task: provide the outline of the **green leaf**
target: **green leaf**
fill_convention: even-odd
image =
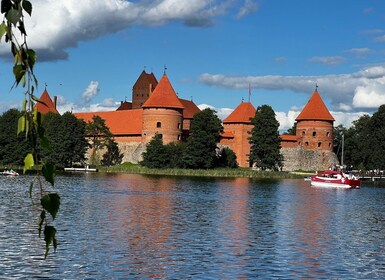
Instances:
[[[8,12],[12,7],[12,4],[11,0],[1,0],[1,13],[4,14]]]
[[[22,15],[21,11],[17,10],[13,8],[11,8],[6,15],[6,19],[14,25],[16,26],[16,25],[19,21],[20,20]]]
[[[47,163],[43,165],[42,170],[43,175],[47,182],[51,183],[51,185],[55,185],[54,184],[55,166],[52,164]]]
[[[23,65],[18,64],[13,67],[13,71],[15,78],[16,82],[15,80],[16,87],[18,85],[24,76],[26,72],[26,69],[24,65]]]
[[[32,12],[32,6],[31,2],[30,2],[26,0],[25,0],[22,2],[22,6],[25,11],[31,16]]]
[[[46,195],[41,198],[41,204],[45,210],[49,212],[54,220],[55,218],[60,206],[60,196],[56,193],[51,193]]]
[[[7,31],[7,27],[4,21],[0,24],[0,41],[1,39]]]
[[[42,226],[44,222],[46,217],[46,213],[45,210],[42,210],[40,215],[39,217],[38,232],[39,237],[41,236],[41,232]]]
[[[24,97],[24,99],[22,103],[22,112],[25,112],[26,110],[27,101]]]
[[[46,243],[46,247],[45,258],[47,257],[49,250],[49,246],[53,243],[54,250],[56,251],[57,245],[56,235],[56,231],[55,227],[51,226],[45,226],[44,231],[44,239]]]
[[[24,166],[23,173],[24,173],[28,170],[34,166],[34,161],[33,156],[30,152],[29,155],[28,153],[24,160]]]
[[[32,72],[33,70],[33,68],[37,59],[37,56],[34,50],[30,49],[28,49],[27,52],[28,60],[28,64],[31,70]]]
[[[18,122],[17,135],[18,135],[23,132],[25,131],[25,120],[26,120],[25,116],[21,116],[18,120]]]

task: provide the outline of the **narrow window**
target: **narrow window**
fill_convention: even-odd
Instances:
[[[322,144],[321,142],[318,142],[318,147],[320,148]]]
[[[161,122],[157,122],[156,126],[157,128],[161,128]]]
[[[304,136],[305,135],[305,131],[302,131],[302,135]]]
[[[307,142],[305,142],[305,146],[309,146],[309,143]]]
[[[181,135],[178,135],[177,140],[180,141],[181,139]]]
[[[316,131],[312,131],[314,132],[312,134],[314,138],[316,135]]]
[[[331,136],[330,135],[330,132],[327,132],[327,137]]]
[[[158,134],[160,139],[164,138],[163,137],[163,135],[162,134]]]
[[[180,129],[181,127],[181,123],[178,123],[177,128]]]

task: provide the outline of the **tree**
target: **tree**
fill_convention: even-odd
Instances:
[[[216,115],[214,110],[207,108],[195,114],[191,121],[190,130],[190,135],[188,139],[185,151],[183,157],[185,167],[190,168],[197,169],[199,168],[206,169],[215,167],[215,165],[217,158],[217,144],[220,139],[220,133],[223,132],[223,127],[220,119]]]
[[[385,105],[381,105],[375,113],[371,117],[367,127],[366,132],[368,139],[363,145],[364,146],[365,160],[367,169],[385,169],[385,157],[383,156],[385,153]]]
[[[89,121],[86,125],[86,135],[91,138],[92,142],[91,141],[92,154],[90,160],[91,165],[100,165],[100,158],[99,154],[100,150],[107,146],[107,144],[112,140],[112,134],[109,129],[105,124],[105,120],[98,116],[93,116],[92,121]]]
[[[107,151],[103,154],[103,157],[101,161],[102,165],[108,166],[117,165],[121,164],[123,158],[123,154],[121,153],[120,152],[118,145],[112,138],[107,144],[106,147],[107,147]]]
[[[165,145],[167,158],[168,158],[167,167],[172,168],[183,168],[184,166],[183,159],[183,155],[186,148],[186,144],[183,142],[172,142]]]
[[[29,142],[22,136],[17,134],[18,119],[20,118],[22,114],[19,110],[15,109],[10,109],[2,114],[0,117],[0,163],[3,165],[24,165],[24,159],[30,149]]]
[[[67,112],[61,116],[59,114],[51,113],[46,114],[44,117],[43,125],[46,130],[47,136],[51,144],[51,151],[45,153],[46,159],[61,168],[71,166],[75,163],[85,161],[85,154],[89,145],[86,139],[85,130],[85,122],[76,118],[72,113]]]
[[[218,162],[217,166],[220,167],[238,168],[237,158],[235,153],[234,152],[234,151],[227,147],[226,147],[222,149],[221,149],[219,154],[218,157]]]
[[[168,166],[169,162],[168,154],[167,152],[167,148],[163,145],[163,141],[160,134],[156,134],[148,144],[147,143],[146,150],[143,154],[143,160],[140,164],[146,167],[151,168],[164,168]]]
[[[283,134],[285,135],[296,135],[297,122],[295,122],[292,127],[287,130],[288,131]]]
[[[35,85],[37,88],[38,82],[34,73],[34,67],[37,57],[35,51],[29,48],[27,42],[27,33],[25,29],[24,17],[26,13],[31,16],[32,12],[32,5],[30,1],[26,0],[1,0],[1,12],[4,16],[3,22],[0,25],[0,38],[5,37],[5,43],[10,43],[11,49],[14,59],[13,73],[15,78],[14,87],[17,87],[21,83],[22,87],[26,88],[25,95],[22,105],[22,115],[18,121],[17,134],[24,134],[30,145],[30,150],[25,157],[23,173],[32,168],[36,170],[38,179],[40,199],[39,207],[41,211],[38,226],[39,238],[43,229],[44,239],[46,244],[45,257],[47,257],[49,250],[51,244],[56,251],[57,246],[56,233],[56,228],[46,218],[46,212],[48,212],[54,221],[60,206],[60,196],[56,193],[50,193],[45,190],[40,179],[40,170],[46,181],[54,186],[55,168],[52,164],[46,162],[42,162],[39,153],[40,149],[49,149],[49,143],[42,127],[42,114],[36,110],[35,102],[42,102],[34,96]],[[32,196],[34,184],[31,181],[30,190],[30,196]]]
[[[254,126],[251,131],[251,137],[248,139],[251,145],[250,162],[254,164],[259,168],[263,170],[269,169],[272,170],[278,170],[282,167],[283,157],[280,152],[280,141],[278,127],[279,129],[279,123],[275,117],[275,113],[271,107],[267,105],[263,105],[258,107],[254,118],[251,119],[252,123]]]

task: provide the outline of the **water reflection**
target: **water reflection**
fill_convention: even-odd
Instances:
[[[243,178],[225,179],[157,177],[121,174],[79,174],[59,177],[56,186],[62,197],[62,207],[57,219],[59,250],[46,261],[42,261],[43,243],[36,235],[36,214],[32,209],[27,193],[29,179],[22,176],[12,181],[0,177],[0,252],[0,279],[43,277],[65,279],[94,278],[195,279],[307,278],[384,278],[385,221],[384,188],[368,187],[352,191],[342,191],[311,188],[303,180],[257,181]]]

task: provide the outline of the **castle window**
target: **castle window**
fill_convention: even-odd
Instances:
[[[177,140],[180,141],[181,139],[181,135],[178,135]]]
[[[331,147],[331,143],[329,143],[329,149]]]
[[[312,131],[314,132],[312,134],[314,138],[316,135],[316,131]]]
[[[160,139],[164,138],[163,137],[163,135],[162,134],[158,134]]]
[[[157,122],[156,125],[157,128],[161,128],[161,122]]]
[[[180,129],[181,127],[181,123],[178,123],[177,128]]]
[[[318,147],[320,148],[322,144],[321,142],[318,142]]]
[[[305,135],[305,131],[302,131],[302,135],[304,136]]]
[[[309,146],[309,143],[307,142],[305,142],[305,146]]]
[[[327,132],[326,136],[327,135],[328,138],[330,136],[330,132]]]

